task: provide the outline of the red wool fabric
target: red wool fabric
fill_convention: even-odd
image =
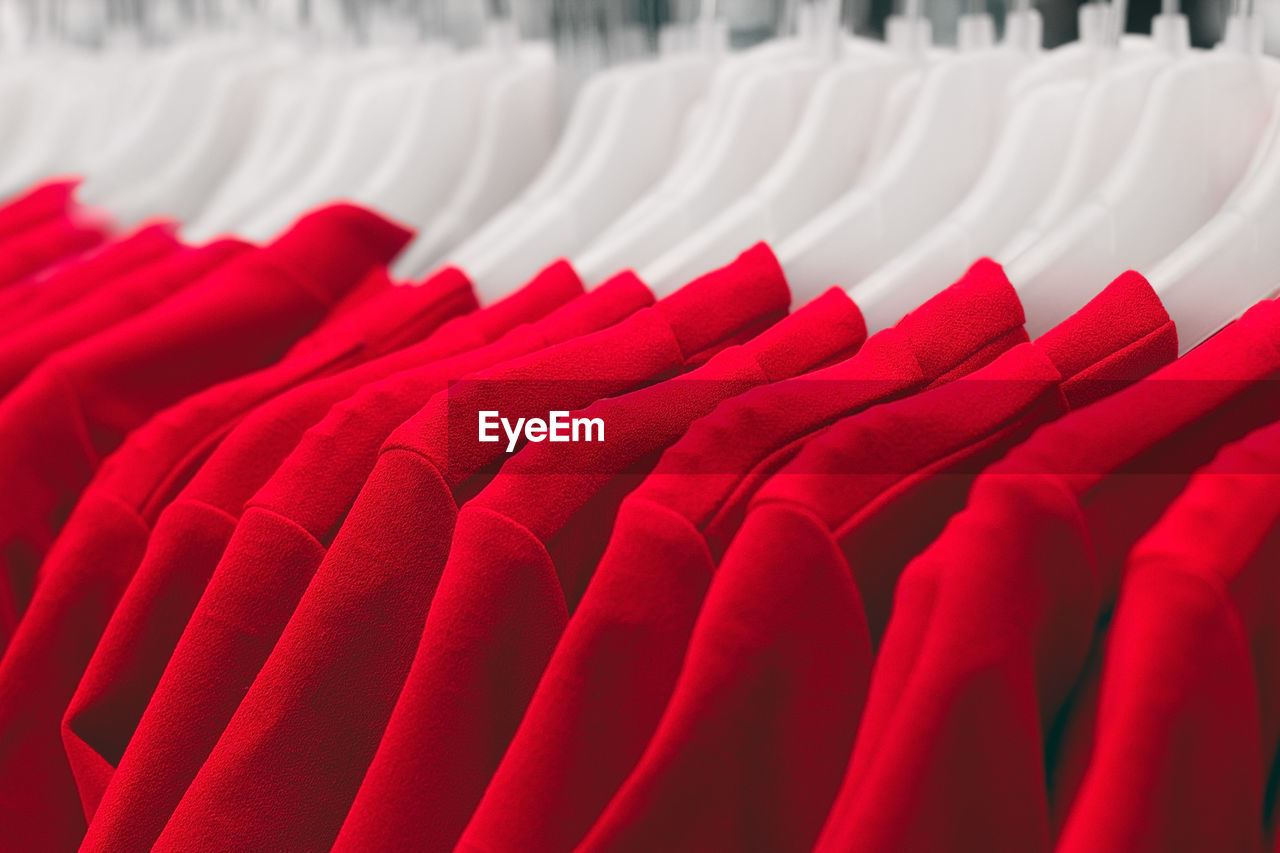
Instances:
[[[37,568],[85,484],[90,480],[103,457],[115,448],[127,432],[169,401],[179,399],[186,392],[185,384],[151,404],[147,398],[150,382],[139,381],[149,360],[144,344],[149,338],[164,342],[163,329],[142,316],[49,356],[0,402],[0,468],[13,486],[0,496],[0,506],[12,503],[12,510],[0,524],[0,563],[4,570],[0,591],[0,647],[7,642],[34,588]],[[175,256],[143,275],[159,288],[175,289],[203,279],[250,249],[245,244],[229,240]],[[136,414],[118,410],[110,389],[120,383],[125,402],[130,395],[138,399]]]
[[[294,451],[247,504],[103,796],[82,848],[88,851],[150,848],[267,658],[378,457],[379,448],[390,433],[453,379],[558,342],[609,326],[653,301],[651,293],[632,277],[623,277],[582,296],[535,324],[514,329],[493,344],[376,382],[339,404],[303,435]],[[546,269],[538,279],[581,291],[581,282],[562,261]]]
[[[757,493],[746,519],[716,572],[695,626],[675,690],[646,752],[591,834],[587,846],[623,850],[733,848],[811,850],[843,777],[865,698],[874,641],[887,619],[894,583],[911,552],[922,550],[962,506],[967,485],[983,461],[992,461],[1047,421],[1121,382],[1132,382],[1175,359],[1178,350],[1172,323],[1146,280],[1131,274],[1115,282],[1080,312],[1037,341],[1015,347],[984,368],[956,382],[849,417],[813,441]]]
[[[74,623],[89,652],[141,560],[157,517],[228,432],[253,406],[310,377],[332,373],[345,365],[382,354],[434,330],[444,320],[476,306],[468,281],[454,275],[429,287],[389,288],[384,298],[334,324],[328,324],[314,336],[329,340],[327,348],[304,348],[278,364],[187,398],[134,431],[106,463],[75,510],[41,569],[42,575],[63,585],[99,589],[99,594],[89,601],[75,602],[60,620],[64,627]],[[143,534],[130,539],[117,529],[111,551],[100,545],[108,518],[99,507],[105,502],[128,509],[135,519],[132,529]],[[97,770],[93,755],[81,750],[79,738],[63,738],[73,769]],[[86,661],[77,657],[81,671],[73,673],[71,659],[59,672],[56,691],[65,709],[69,697],[61,696],[66,678],[78,678]],[[80,789],[86,815],[96,805],[100,787],[91,784]],[[91,565],[59,559],[58,554],[100,554]],[[50,605],[42,615],[46,623],[57,624]],[[36,602],[47,602],[37,591]]]
[[[721,400],[761,384],[793,376],[851,355],[865,339],[865,322],[844,293],[833,290],[744,345],[722,352],[704,366],[682,377],[592,405],[574,416],[602,418],[607,443],[530,444],[505,463],[496,479],[459,511],[448,559],[427,618],[409,676],[335,849],[392,849],[409,845],[426,850],[452,850],[510,739],[551,652],[601,553],[620,500],[693,420],[706,414]],[[783,280],[782,271],[761,246],[759,272]]]
[[[176,253],[183,247],[174,236],[175,224],[158,222],[111,242],[80,260],[62,265],[53,271],[28,278],[0,292],[0,336],[24,331],[28,325],[44,319],[84,297],[113,284],[117,280]],[[8,340],[0,337],[0,347],[8,348]]]
[[[234,241],[214,242],[204,249],[181,249],[134,273],[104,284],[98,291],[87,295],[52,315],[0,340],[0,392],[8,392],[21,383],[44,359],[96,334],[143,313],[199,280],[219,263],[244,250],[244,245]]]
[[[502,458],[504,444],[475,442],[478,410],[496,410],[510,418],[544,415],[553,408],[575,408],[665,378],[761,331],[785,313],[790,299],[784,284],[730,267],[703,277],[616,326],[487,371],[435,399],[388,438],[370,477],[266,663],[161,835],[156,850],[183,850],[214,844],[310,849],[332,844],[380,738],[409,667],[430,601],[447,556],[460,497],[485,484],[491,464]],[[340,757],[327,746],[342,742]],[[328,696],[323,704],[303,697]]]
[[[303,434],[335,405],[365,385],[414,366],[430,364],[485,345],[521,323],[535,321],[582,292],[576,281],[543,277],[492,307],[449,320],[424,341],[338,374],[307,382],[254,409],[222,442],[178,496],[160,513],[141,563],[106,628],[65,715],[62,736],[90,819],[176,644],[228,542],[247,501],[265,483],[297,445]],[[442,294],[469,293],[469,284],[461,272],[449,267],[421,285],[400,287],[404,299],[432,290]]]
[[[862,725],[840,793],[820,839],[819,849],[901,850],[938,848],[1029,853],[1050,848],[1063,814],[1069,809],[1090,755],[1106,614],[1115,598],[1125,557],[1187,482],[1190,471],[1209,460],[1217,448],[1280,416],[1280,403],[1271,386],[1280,370],[1280,305],[1265,301],[1211,340],[1142,382],[1047,425],[974,481],[965,510],[952,519],[940,537],[902,572],[892,615],[876,660]]]
[[[460,849],[568,850],[580,842],[631,771],[653,732],[675,682],[694,621],[719,558],[735,531],[754,490],[789,460],[812,434],[855,412],[970,372],[1026,339],[1021,306],[998,266],[976,263],[964,277],[892,328],[871,337],[855,357],[802,378],[754,389],[726,402],[691,426],[682,439],[664,453],[653,474],[622,502],[608,546],[548,665],[513,740],[460,843]]]
[[[42,849],[78,843],[85,825],[60,737],[60,719],[110,612],[139,561],[156,515],[231,426],[249,408],[289,384],[328,369],[367,347],[364,335],[372,328],[371,317],[352,318],[344,341],[336,328],[320,331],[334,340],[332,351],[294,358],[186,398],[134,431],[105,462],[81,497],[82,482],[66,482],[61,497],[76,505],[39,570],[39,584],[0,664],[0,820],[7,827],[0,849]],[[37,445],[44,455],[14,468],[37,483],[48,460],[82,454],[76,466],[87,478],[99,456],[166,394],[196,390],[196,381],[268,364],[311,324],[321,321],[333,296],[355,285],[369,269],[385,264],[409,237],[408,233],[360,209],[337,207],[306,219],[267,249],[241,257],[155,309],[45,363],[33,379],[54,367],[48,388],[64,395],[52,413],[97,441]],[[157,357],[187,354],[184,370],[167,385],[155,382]],[[2,421],[30,443],[40,434],[29,422]],[[143,388],[131,370],[148,378]],[[192,351],[204,344],[213,352]]]
[[[157,412],[201,389],[273,363],[290,344],[318,323],[335,297],[397,252],[409,233],[357,207],[335,206],[306,217],[264,250],[245,252],[243,245],[225,244],[222,251],[243,255],[160,305],[49,358],[0,404],[0,476],[9,486],[0,497],[0,553],[5,579],[0,587],[0,621],[6,641],[33,588],[36,568],[101,459],[118,447],[126,434]]]
[[[0,244],[0,287],[7,287],[60,262],[67,261],[104,243],[108,238],[112,229],[108,217],[98,212],[77,211],[68,216],[52,219],[16,234]]]
[[[1067,853],[1234,851],[1270,850],[1265,838],[1268,784],[1280,734],[1280,624],[1280,575],[1274,570],[1280,560],[1280,425],[1271,425],[1224,449],[1212,463],[1197,473],[1164,515],[1130,553],[1104,656],[1095,740],[1085,776],[1056,848]]]
[[[77,178],[51,180],[38,184],[20,194],[5,201],[0,206],[0,250],[5,241],[22,232],[50,221],[70,215],[75,208],[74,194],[81,181]]]

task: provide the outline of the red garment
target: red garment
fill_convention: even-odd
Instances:
[[[0,292],[0,336],[25,331],[27,325],[44,319],[89,294],[158,261],[177,253],[183,247],[173,235],[174,227],[171,223],[159,223],[142,228],[132,234],[113,241],[79,261],[62,265],[50,273],[33,276]],[[8,340],[0,337],[0,347],[8,347]]]
[[[981,370],[948,385],[868,410],[841,422],[813,441],[761,489],[711,583],[670,702],[644,755],[583,846],[614,850],[734,849],[811,850],[840,785],[865,699],[874,640],[887,619],[894,583],[905,562],[932,541],[950,516],[962,508],[967,486],[983,461],[990,461],[1069,408],[1160,368],[1178,355],[1173,325],[1150,286],[1134,273],[1115,282],[1081,311],[1037,341],[1015,347]]]
[[[489,466],[503,456],[505,444],[476,441],[479,410],[496,410],[508,418],[544,416],[552,409],[573,409],[669,376],[755,334],[785,313],[791,296],[779,278],[758,274],[759,250],[696,281],[614,327],[502,365],[436,397],[388,438],[364,488],[271,654],[160,837],[156,850],[187,850],[217,844],[312,850],[332,843],[378,743],[411,662],[431,598],[448,553],[458,503],[486,480]]]
[[[1263,851],[1268,787],[1280,728],[1280,536],[1280,425],[1273,424],[1224,449],[1215,460],[1192,478],[1181,495],[1129,555],[1105,653],[1095,741],[1086,773],[1056,849],[1066,853],[1234,851]]]
[[[1020,303],[998,267],[988,262],[976,264],[963,278],[891,329],[872,336],[854,358],[796,380],[758,388],[726,402],[696,423],[663,456],[654,474],[622,502],[608,547],[550,660],[523,720],[459,846],[470,850],[567,850],[579,843],[638,760],[666,704],[709,580],[755,489],[797,452],[809,437],[842,417],[978,368],[1025,338]]]
[[[1143,382],[1047,425],[976,480],[964,511],[952,519],[942,536],[904,570],[897,588],[892,616],[874,667],[866,710],[843,786],[820,840],[819,849],[901,850],[946,849],[1031,852],[1050,849],[1056,825],[1074,797],[1092,742],[1101,618],[1113,602],[1127,552],[1187,482],[1189,472],[1209,459],[1218,447],[1280,416],[1280,400],[1271,386],[1280,367],[1280,304],[1264,302],[1212,339]]]
[[[46,358],[96,334],[139,315],[184,289],[245,248],[239,241],[221,241],[200,249],[181,249],[130,274],[101,284],[100,288],[47,317],[0,339],[0,393],[8,392],[17,386]],[[89,261],[70,268],[94,265]]]
[[[72,212],[75,206],[74,194],[81,181],[77,179],[56,179],[40,183],[25,191],[0,203],[0,251],[3,247],[3,243],[19,233],[49,221],[67,216]]]
[[[54,265],[74,258],[102,244],[109,237],[111,226],[104,215],[78,211],[69,216],[52,219],[16,234],[0,244],[0,287],[9,286]]]
[[[652,301],[652,295],[633,278],[624,277],[573,301],[538,323],[513,330],[494,344],[377,382],[332,408],[327,416],[303,435],[297,447],[247,505],[179,641],[94,816],[83,850],[149,849],[268,656],[376,460],[385,437],[453,379],[559,341],[606,327]],[[540,276],[582,286],[566,264],[557,262]]]
[[[409,234],[360,209],[336,207],[310,218],[265,250],[243,256],[166,303],[81,345],[51,358],[22,386],[40,393],[20,397],[22,388],[8,399],[36,404],[20,413],[49,414],[67,425],[51,437],[82,431],[96,446],[71,438],[59,443],[8,408],[0,422],[21,443],[22,456],[0,456],[4,468],[34,484],[73,460],[77,479],[66,478],[59,493],[31,491],[27,501],[5,510],[27,512],[22,533],[50,536],[55,530],[32,525],[33,497],[54,498],[76,506],[39,569],[39,583],[0,663],[0,821],[6,828],[0,849],[43,849],[78,843],[84,828],[79,799],[62,750],[59,722],[110,612],[140,559],[156,515],[244,411],[287,385],[329,369],[367,348],[364,333],[380,328],[367,317],[352,318],[345,341],[336,329],[323,330],[336,344],[331,351],[290,359],[182,400],[128,435],[122,446],[105,461],[82,497],[78,494],[99,456],[169,394],[180,396],[199,387],[198,382],[268,365],[291,340],[322,318],[332,294],[353,286],[372,267],[386,263]],[[159,372],[160,357],[177,366],[176,375]]]
[[[789,377],[849,356],[865,339],[865,325],[858,310],[841,291],[832,291],[743,345],[725,351],[686,376],[597,403],[574,416],[600,417],[608,430],[606,443],[530,444],[504,464],[497,478],[459,511],[447,564],[434,597],[411,669],[377,753],[339,837],[336,849],[453,849],[526,708],[529,697],[603,549],[620,500],[652,466],[661,450],[678,440],[690,422],[710,412],[719,401],[758,385]],[[782,270],[774,265],[766,270],[782,281]]]
[[[304,432],[335,404],[366,385],[404,369],[429,364],[487,344],[520,323],[534,321],[582,292],[576,278],[544,276],[494,306],[450,320],[421,342],[340,373],[308,382],[258,407],[223,440],[186,487],[159,515],[142,561],[115,610],[64,716],[62,736],[89,818],[92,814],[211,575],[247,502],[293,450]],[[456,269],[445,269],[420,286],[397,286],[399,297],[407,300],[433,290],[444,295],[467,291],[467,279]]]

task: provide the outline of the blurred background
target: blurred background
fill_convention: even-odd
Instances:
[[[516,17],[523,37],[554,40],[561,56],[586,70],[658,52],[664,29],[696,19],[701,0],[0,0],[0,50],[49,40],[91,47],[131,39],[163,43],[190,29],[265,27],[288,35],[323,41],[401,41],[435,37],[463,47],[479,40],[485,15],[509,11]],[[727,26],[733,47],[745,47],[788,31],[795,19],[796,6],[809,0],[709,0]],[[1001,27],[1007,0],[923,0],[924,13],[931,19],[937,44],[954,44],[957,18],[968,11],[988,11]],[[1181,12],[1189,18],[1193,45],[1207,48],[1219,40],[1232,0],[1180,0]],[[882,37],[885,20],[903,0],[842,0],[842,15],[846,28],[859,35]],[[1043,17],[1047,48],[1076,39],[1077,0],[1032,0]],[[1149,33],[1151,19],[1159,10],[1160,0],[1128,0],[1127,30],[1132,33]],[[1280,53],[1280,0],[1270,0],[1257,6],[1266,23],[1268,53]]]

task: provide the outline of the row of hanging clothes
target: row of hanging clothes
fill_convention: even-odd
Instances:
[[[1125,0],[1077,8],[1078,37],[1050,48],[1041,9],[904,6],[886,18],[860,6],[851,32],[836,0],[675,4],[406,2],[0,0],[0,851],[707,851],[1276,851],[1280,759],[1280,167],[1280,63],[1269,57],[1266,9],[1161,7],[1144,33],[1125,33]]]

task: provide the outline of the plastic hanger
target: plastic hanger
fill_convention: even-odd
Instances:
[[[982,174],[958,207],[935,227],[851,290],[855,301],[885,305],[894,304],[901,315],[932,296],[942,286],[958,278],[975,257],[995,255],[1049,192],[1069,157],[1074,131],[1090,94],[1109,90],[1117,73],[1122,73],[1130,61],[1147,67],[1146,53],[1100,50],[1094,61],[1096,72],[1085,77],[1069,79],[1029,89],[1025,83],[1012,85],[1014,105]],[[1187,20],[1170,12],[1171,20],[1157,21],[1156,30],[1178,29],[1186,37]],[[1037,82],[1047,79],[1034,67],[1025,74]]]
[[[359,81],[344,99],[332,122],[330,136],[322,142],[322,151],[303,169],[289,174],[297,180],[277,187],[276,194],[251,217],[240,224],[237,230],[250,239],[264,239],[276,233],[308,209],[335,199],[349,197],[375,174],[383,162],[389,147],[388,140],[398,139],[406,130],[404,119],[406,104],[413,104],[435,92],[438,76],[455,58],[441,62],[437,51],[426,51],[414,61],[408,62],[395,72]]]
[[[550,155],[556,141],[555,62],[550,50],[527,46],[522,60],[495,80],[479,109],[479,128],[474,151],[452,194],[405,252],[394,270],[403,277],[420,277],[430,271],[441,256],[463,240],[526,186]]]
[[[409,57],[381,49],[323,57],[313,62],[305,62],[279,78],[268,94],[251,140],[201,212],[182,229],[191,239],[202,240],[237,227],[314,164],[323,147],[323,141],[332,137],[331,126],[346,97],[361,83],[389,73],[400,73]]]
[[[1080,109],[1080,115],[1065,159],[1050,190],[1024,224],[993,256],[998,259],[1014,258],[1038,240],[1098,186],[1131,140],[1152,82],[1174,57],[1171,52],[1153,51],[1150,55],[1121,64],[1107,72],[1106,84],[1092,87]],[[1171,34],[1177,43],[1185,44],[1189,38],[1185,32]],[[1156,17],[1159,24],[1164,15]]]
[[[1028,332],[1034,337],[1069,316],[1109,281],[1128,268],[1147,268],[1169,253],[1215,215],[1249,166],[1272,110],[1277,84],[1276,63],[1262,59],[1259,25],[1255,16],[1237,13],[1230,16],[1224,45],[1209,53],[1191,55],[1167,68],[1154,82],[1131,143],[1097,191],[1042,238],[1005,266],[1024,304]],[[1173,315],[1175,322],[1191,319]]]
[[[487,49],[473,52],[445,66],[437,77],[435,90],[418,99],[404,120],[405,130],[385,155],[384,161],[365,186],[354,193],[354,198],[415,227],[425,227],[449,198],[479,141],[481,107],[504,74],[524,65],[545,67],[551,57],[544,46],[520,47],[512,16],[486,21]]]
[[[207,201],[241,150],[254,125],[262,103],[262,95],[272,78],[295,59],[287,49],[267,51],[236,63],[233,71],[219,74],[206,106],[184,145],[147,180],[109,195],[102,203],[123,223],[132,223],[153,215],[168,215],[183,220],[194,216]]]
[[[145,182],[164,163],[181,151],[188,141],[191,127],[195,126],[218,85],[220,71],[239,66],[241,59],[253,49],[244,37],[221,35],[184,40],[168,54],[164,67],[156,70],[163,82],[153,91],[150,103],[136,107],[133,132],[120,138],[89,165],[81,197],[90,204],[107,203],[114,194]]]
[[[794,302],[801,305],[838,281],[857,281],[902,248],[955,205],[975,179],[994,138],[999,119],[1002,90],[1014,73],[1030,61],[1028,54],[1016,50],[980,48],[970,50],[929,70],[894,146],[876,171],[781,243],[777,252],[792,288]],[[889,324],[898,319],[878,316],[873,305],[870,313],[863,307],[869,323]],[[903,19],[907,26],[920,18],[918,3],[912,3]],[[969,28],[972,33],[992,32],[989,25]]]
[[[1148,279],[1176,324],[1180,350],[1184,353],[1199,344],[1256,303],[1275,294],[1280,280],[1280,243],[1274,236],[1280,227],[1280,103],[1273,105],[1270,122],[1249,168],[1217,214],[1149,271]]]
[[[643,219],[603,235],[574,260],[585,281],[600,281],[618,269],[640,266],[657,257],[675,241],[740,197],[758,180],[785,148],[811,89],[821,73],[834,61],[839,47],[838,4],[827,2],[830,13],[828,24],[814,35],[814,58],[795,59],[762,67],[735,91],[726,111],[715,121],[715,133],[701,158],[698,170],[678,186],[658,196]]]
[[[453,252],[452,262],[469,272],[483,301],[497,299],[519,286],[550,258],[575,253],[642,192],[673,160],[680,127],[692,104],[707,87],[713,65],[711,56],[689,55],[642,63],[634,73],[623,76],[587,147],[564,180],[549,195],[530,207],[505,233],[496,234],[486,229]]]
[[[728,262],[745,247],[761,240],[776,241],[790,234],[852,185],[868,149],[888,94],[917,64],[900,54],[886,51],[839,62],[818,80],[793,133],[779,158],[745,195],[642,269],[642,277],[658,294],[666,294],[700,274]]]

